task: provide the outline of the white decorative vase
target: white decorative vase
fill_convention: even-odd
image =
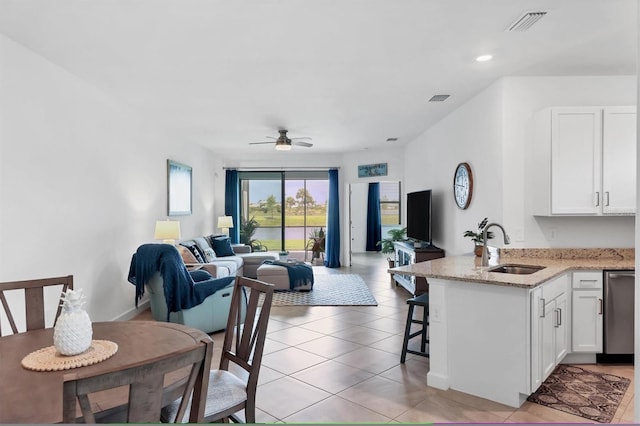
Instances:
[[[85,351],[91,346],[92,336],[92,325],[88,313],[81,307],[84,302],[82,290],[68,290],[63,295],[61,299],[63,301],[62,308],[62,312],[55,325],[53,339],[56,350],[63,355],[69,356],[79,354]]]

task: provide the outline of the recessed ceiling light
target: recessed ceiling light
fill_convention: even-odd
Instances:
[[[478,62],[485,62],[490,61],[493,57],[494,56],[490,55],[486,54],[488,55],[482,55],[477,57],[476,60]]]

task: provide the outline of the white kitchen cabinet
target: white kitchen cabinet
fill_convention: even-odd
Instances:
[[[602,271],[573,272],[572,283],[572,351],[586,353],[602,353],[603,337],[603,276]]]
[[[558,107],[544,110],[536,115],[534,126],[534,142],[529,156],[532,160],[534,211],[534,215],[598,215],[635,214],[636,115],[635,107]]]
[[[532,328],[531,341],[531,392],[534,392],[568,353],[569,345],[570,320],[568,299],[569,289],[569,282],[567,274],[554,279],[534,290],[531,294],[532,307],[531,311],[532,317],[531,324]]]
[[[603,126],[602,173],[602,185],[603,195],[602,206],[604,214],[634,214],[636,209],[636,109],[632,107],[610,107],[604,109]]]

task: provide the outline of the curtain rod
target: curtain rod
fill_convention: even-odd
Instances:
[[[223,170],[232,169],[246,171],[260,170],[277,171],[284,171],[311,170],[319,170],[323,171],[331,169],[340,169],[340,166],[316,166],[284,167],[237,167],[223,166]]]

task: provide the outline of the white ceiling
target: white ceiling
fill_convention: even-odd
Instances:
[[[312,136],[314,148],[294,148],[300,153],[341,152],[405,144],[494,81],[506,75],[629,75],[637,73],[637,0],[177,0],[0,0],[0,32],[86,81],[140,110],[143,114],[165,125],[177,141],[195,141],[216,150],[237,154],[246,151],[271,153],[271,145],[248,146],[249,142],[265,141],[265,136],[277,136],[277,128],[289,128],[289,137]],[[504,30],[526,11],[548,11],[547,15],[526,32],[508,32]],[[434,94],[451,94],[446,102],[427,103]],[[479,64],[473,58],[489,52],[495,59]],[[386,142],[389,137],[398,137],[398,142]]]

